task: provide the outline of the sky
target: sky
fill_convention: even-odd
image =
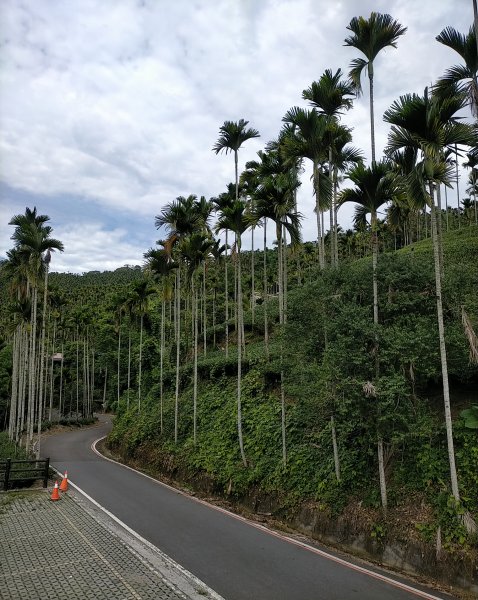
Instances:
[[[154,219],[165,205],[181,195],[218,196],[234,178],[234,162],[231,154],[215,154],[212,149],[224,121],[246,119],[262,136],[246,142],[239,152],[239,169],[280,132],[283,115],[293,106],[307,107],[301,93],[328,68],[348,73],[350,61],[362,55],[355,49],[343,46],[349,22],[355,16],[368,17],[372,11],[388,13],[408,29],[396,47],[383,50],[374,62],[376,141],[378,158],[386,144],[388,128],[381,115],[402,93],[421,93],[449,67],[462,62],[460,56],[434,39],[448,25],[465,34],[474,20],[471,0],[34,0],[3,0],[0,6],[0,258],[12,247],[10,217],[36,205],[39,213],[49,215],[54,237],[64,242],[65,252],[52,257],[51,270],[78,273],[144,263],[143,253],[166,235],[154,227]],[[370,159],[369,100],[367,90],[341,121],[353,129],[353,143]],[[314,201],[307,167],[298,198],[305,240],[316,239]],[[353,206],[342,207],[337,220],[344,229],[352,226]],[[449,201],[456,206],[456,190],[448,190]],[[460,186],[463,197],[466,176],[463,172]],[[246,233],[243,248],[251,247]]]

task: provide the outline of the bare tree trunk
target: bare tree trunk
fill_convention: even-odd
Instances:
[[[433,188],[433,183],[430,187],[433,248],[434,258],[437,307],[437,315],[439,335],[439,340],[443,387],[446,430],[451,483],[453,496],[458,502],[460,498],[455,460],[453,434],[451,411],[446,350],[442,297],[439,243],[437,232]]]
[[[138,411],[141,411],[141,399],[142,367],[142,354],[143,332],[143,325],[144,315],[141,311],[140,324],[140,337],[139,354],[138,377]]]
[[[282,231],[282,225],[277,223],[278,260],[278,276],[279,298],[279,320],[281,329],[280,334],[281,338],[280,343],[281,384],[280,385],[281,407],[281,427],[282,449],[282,457],[283,465],[285,466],[287,462],[286,433],[286,421],[285,398],[284,379],[283,356],[283,329],[285,320],[284,315],[284,245]]]
[[[122,334],[121,325],[122,325],[121,320],[121,315],[119,319],[118,338],[117,361],[117,398],[118,410],[120,406],[120,368],[121,364],[120,360],[121,356],[121,332]]]
[[[56,319],[53,326],[53,335],[51,351],[51,358],[50,363],[51,361],[50,376],[50,389],[49,412],[49,421],[52,422],[53,400],[53,388],[54,390],[53,373],[54,363],[53,356],[55,348],[56,336]]]
[[[264,242],[263,265],[263,296],[264,318],[264,333],[265,351],[266,359],[270,358],[269,357],[269,346],[268,323],[268,306],[267,273],[267,234],[266,230],[267,226],[267,219],[264,219]]]
[[[228,358],[229,352],[229,310],[228,287],[228,231],[226,228],[225,237],[225,246],[226,244],[224,266],[225,270],[225,344],[226,358]]]
[[[371,147],[372,165],[375,161],[375,138],[374,115],[374,100],[373,67],[373,62],[369,60],[368,67],[369,82],[370,96],[370,114],[371,136]]]
[[[18,398],[19,368],[19,363],[20,357],[19,353],[20,343],[20,326],[18,325],[14,333],[13,340],[13,350],[12,379],[11,398],[9,418],[8,435],[10,440],[14,440],[15,426],[17,418]]]
[[[461,227],[460,204],[459,178],[458,159],[458,155],[457,144],[455,144],[455,177],[456,183],[457,205],[458,225],[459,229]],[[439,225],[438,230],[438,234],[441,235],[441,230]],[[441,215],[440,218],[441,220]]]
[[[316,203],[315,210],[316,214],[317,232],[317,244],[318,256],[319,264],[320,268],[324,268],[324,262],[322,252],[322,234],[321,215],[320,202],[319,179],[318,163],[315,159],[313,162],[313,178],[314,188],[316,199]]]
[[[252,226],[251,235],[251,279],[252,277],[251,285],[251,314],[252,326],[254,329],[255,321],[255,264],[254,241],[254,232],[255,228]]]
[[[383,441],[382,437],[379,436],[377,446],[378,455],[379,473],[380,486],[381,498],[382,506],[384,514],[386,517],[388,507],[387,494],[386,482],[384,464]]]
[[[59,416],[61,417],[64,413],[62,402],[63,396],[63,377],[64,355],[64,345],[62,341],[62,343],[61,350],[62,354],[60,366],[60,380],[59,401]]]
[[[128,338],[128,360],[127,383],[127,410],[129,410],[130,400],[131,377],[131,322],[129,323]]]
[[[108,367],[106,366],[105,370],[105,374],[103,392],[103,410],[107,409],[106,408],[106,399],[107,383]]]
[[[177,270],[176,300],[176,374],[175,397],[174,433],[174,440],[176,444],[178,441],[178,420],[179,412],[178,414],[179,406],[179,379],[180,357],[180,267]]]
[[[163,297],[162,304],[162,308],[161,331],[161,338],[160,361],[160,429],[161,435],[163,432],[163,387],[164,389],[163,380],[163,371],[164,357],[165,335],[165,301]]]
[[[203,350],[204,356],[206,356],[207,350],[207,313],[206,290],[206,263],[204,260],[203,267],[203,278],[202,282],[203,284],[202,288],[203,306]]]
[[[194,281],[194,274],[192,277],[192,283],[193,309],[194,331],[194,355],[193,388],[193,442],[195,446],[197,442],[197,376],[198,354],[198,299],[197,288]]]
[[[339,458],[337,441],[336,434],[335,421],[333,415],[331,415],[331,430],[333,450],[334,457],[334,461],[336,478],[339,483],[341,480],[340,462]]]
[[[238,322],[237,335],[237,350],[238,354],[237,365],[237,421],[239,445],[242,460],[245,467],[247,467],[247,462],[244,450],[242,430],[242,414],[241,391],[242,361],[242,341],[241,337],[242,331],[242,303],[241,260],[241,242],[240,235],[236,234],[237,256],[237,318]]]
[[[79,407],[79,328],[77,324],[76,339],[76,351],[77,349],[76,356],[76,418],[78,421]]]
[[[37,314],[37,290],[35,286],[32,290],[32,329],[30,334],[31,338],[30,355],[28,375],[29,377],[28,402],[27,423],[26,451],[29,451],[31,442],[33,438],[33,432],[36,398],[36,361],[37,357],[36,348]]]
[[[91,351],[92,353],[92,364],[90,381],[91,383],[90,406],[90,416],[94,415],[93,414],[94,402],[95,380],[95,351],[94,346]]]

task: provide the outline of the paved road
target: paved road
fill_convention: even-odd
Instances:
[[[99,457],[90,448],[92,442],[106,434],[110,425],[104,420],[98,427],[59,434],[45,438],[42,443],[42,456],[50,456],[52,464],[61,471],[68,469],[69,479],[130,527],[203,581],[227,600],[409,600],[413,598],[450,598],[439,593],[417,588],[415,592],[397,587],[387,582],[334,561],[268,532],[217,508],[201,503],[122,466]],[[411,583],[377,570],[379,577],[385,575],[414,587]]]

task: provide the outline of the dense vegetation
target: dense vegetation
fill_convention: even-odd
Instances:
[[[384,46],[394,46],[405,30],[389,16],[372,13],[370,19],[352,20],[346,44],[362,50],[368,60],[356,59],[348,80],[329,70],[302,95],[313,107],[288,110],[281,133],[239,174],[238,155],[241,145],[260,134],[245,121],[225,122],[213,150],[233,153],[236,178],[218,198],[179,197],[164,205],[155,222],[165,238],[145,253],[145,268],[123,268],[111,273],[90,272],[82,276],[49,273],[50,252],[64,250],[61,242],[51,237],[49,218],[33,209],[12,218],[14,246],[1,268],[0,420],[10,439],[39,453],[42,429],[50,422],[89,419],[94,410],[108,408],[117,413],[109,447],[151,469],[188,480],[205,480],[216,492],[240,499],[253,492],[273,497],[279,511],[295,510],[303,502],[312,501],[333,517],[348,510],[352,502],[379,512],[373,534],[383,536],[392,511],[402,505],[426,505],[427,515],[410,524],[428,541],[443,537],[446,549],[476,545],[478,471],[477,408],[473,392],[478,382],[478,263],[478,228],[476,192],[476,128],[457,119],[458,111],[476,104],[466,84],[444,78],[422,96],[407,95],[394,102],[383,118],[392,126],[384,158],[376,160],[372,125],[372,164],[365,166],[361,151],[351,146],[351,131],[340,123],[340,113],[351,108],[362,70],[368,67],[372,93],[373,59]],[[302,244],[296,193],[305,159],[312,163],[318,239]],[[469,194],[458,209],[442,208],[441,195],[454,178],[458,152],[466,152],[471,172]],[[242,250],[245,236],[273,226],[276,247],[250,251]],[[338,207],[347,201],[356,203],[355,229],[343,232],[337,222]],[[454,33],[475,57],[473,75],[476,79],[476,39],[473,29],[466,39],[449,27],[441,43]],[[383,34],[375,50],[364,42],[379,31]],[[340,190],[340,173],[344,173],[353,186]],[[214,236],[225,232],[225,245]],[[325,234],[326,212],[331,226]]]

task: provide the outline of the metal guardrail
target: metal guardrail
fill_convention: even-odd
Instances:
[[[49,466],[49,458],[40,460],[18,460],[9,458],[0,462],[0,486],[2,486],[4,491],[13,488],[21,482],[37,480],[43,480],[43,487],[46,488],[48,484]]]

